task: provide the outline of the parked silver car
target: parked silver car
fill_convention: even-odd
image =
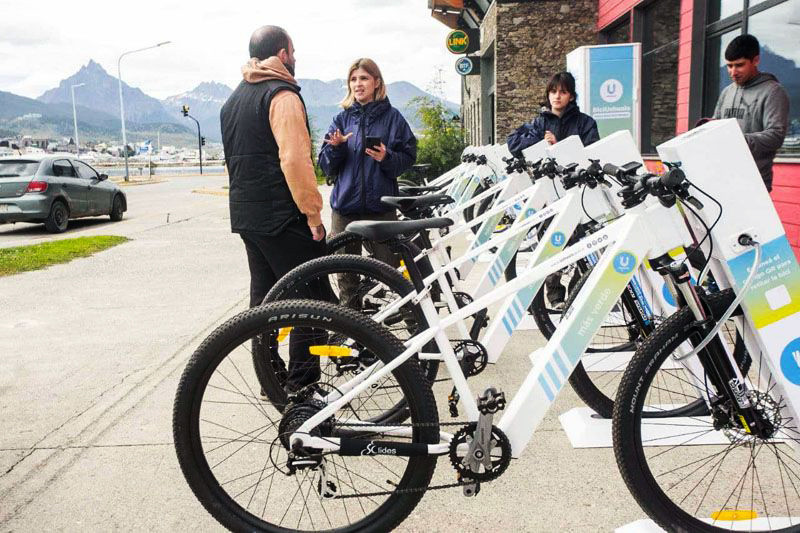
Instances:
[[[84,162],[69,155],[56,154],[8,157],[0,158],[0,224],[11,222],[43,222],[48,231],[58,233],[66,230],[69,219],[91,216],[108,215],[112,221],[120,221],[127,208],[127,199],[125,194],[116,184],[109,181],[107,174],[101,174]]]

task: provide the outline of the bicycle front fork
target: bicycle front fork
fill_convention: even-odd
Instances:
[[[748,433],[763,438],[770,438],[776,430],[763,411],[757,409],[746,380],[732,350],[728,348],[721,338],[722,332],[718,332],[714,337],[697,355],[708,379],[717,393],[717,397],[709,394],[709,401],[717,430],[730,424],[741,427]],[[690,272],[685,262],[674,262],[662,268],[662,273],[677,296],[678,307],[689,307],[695,319],[690,338],[692,346],[697,346],[706,339],[717,323],[716,319],[703,303],[697,289],[691,282]],[[746,361],[746,355],[741,358]]]

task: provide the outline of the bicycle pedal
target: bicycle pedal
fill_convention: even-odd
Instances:
[[[477,496],[480,491],[480,483],[472,483],[463,486],[463,495],[466,497],[473,497]]]
[[[506,405],[505,393],[497,391],[495,388],[491,387],[485,390],[483,395],[478,398],[478,408],[481,414],[492,414],[504,409]]]

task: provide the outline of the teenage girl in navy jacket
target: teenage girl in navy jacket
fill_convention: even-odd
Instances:
[[[576,102],[575,78],[568,72],[560,72],[552,77],[547,86],[545,94],[546,105],[542,108],[539,116],[530,123],[524,124],[507,137],[508,148],[511,153],[517,156],[521,155],[521,151],[545,138],[551,145],[572,135],[578,135],[585,146],[593,143],[599,140],[597,125],[593,118],[581,112]]]

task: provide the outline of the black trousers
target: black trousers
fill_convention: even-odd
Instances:
[[[297,266],[313,259],[323,256],[326,252],[325,241],[314,241],[305,220],[299,220],[292,223],[278,235],[274,236],[245,232],[240,233],[246,249],[250,273],[250,308],[260,305],[269,291],[281,277]],[[309,346],[326,343],[326,336],[324,332],[310,328],[294,328],[289,336],[289,363],[286,383],[289,389],[294,390],[319,380],[320,374],[319,357],[309,353]],[[326,280],[316,286],[305,286],[297,289],[290,297],[331,301],[332,292]],[[273,351],[278,351],[277,339],[271,339],[270,346]],[[257,346],[254,342],[254,358],[259,356]],[[272,357],[272,364],[279,364],[280,358]],[[278,372],[284,372],[282,368],[274,368]]]

